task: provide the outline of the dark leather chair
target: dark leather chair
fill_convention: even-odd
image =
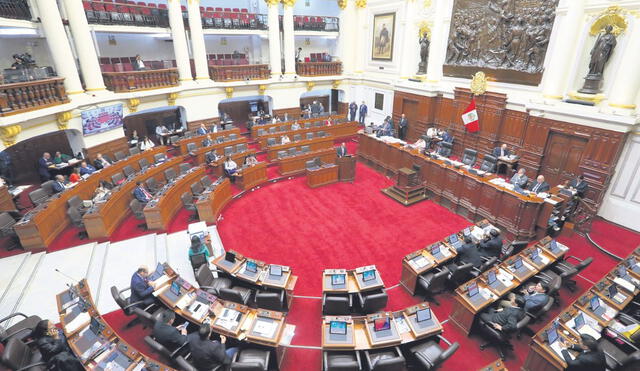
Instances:
[[[11,250],[16,248],[20,246],[19,239],[15,231],[14,226],[17,222],[8,212],[2,212],[0,215],[0,238],[7,237],[8,243],[7,250]]]
[[[149,177],[145,182],[147,189],[151,194],[156,194],[164,185],[163,183],[159,183],[154,177]]]
[[[277,291],[261,291],[256,293],[255,298],[255,302],[257,307],[262,309],[266,309],[274,311],[286,311],[287,304],[286,306],[285,290],[279,290]]]
[[[480,170],[485,172],[494,173],[496,170],[497,162],[497,158],[491,155],[485,155],[481,164],[480,169]]]
[[[362,365],[359,351],[323,351],[323,371],[362,371]]]
[[[416,357],[418,364],[422,366],[421,370],[431,370],[436,368],[443,363],[457,351],[459,347],[459,343],[455,342],[453,344],[443,337],[438,335],[437,340],[433,340],[421,343],[410,348],[410,352]],[[446,350],[441,347],[439,343],[441,341],[446,343],[448,347]]]
[[[205,190],[203,186],[200,182],[196,182],[192,184],[191,184],[190,188],[192,193],[194,196],[194,197],[198,197],[203,194]]]
[[[562,261],[553,266],[552,269],[555,272],[561,277],[563,285],[569,289],[572,292],[576,290],[576,281],[572,279],[574,277],[592,263],[593,259],[591,256],[583,260],[578,258],[574,256],[569,256]],[[576,266],[568,262],[570,258],[578,261],[579,262]]]
[[[554,304],[557,308],[560,304],[560,298],[559,291],[562,286],[562,277],[549,269],[544,271],[543,271],[536,275],[535,278],[542,282],[546,284],[548,288],[547,294],[554,298]]]
[[[251,289],[239,286],[234,286],[230,288],[221,288],[217,291],[219,291],[219,297],[224,300],[232,301],[240,304],[247,305],[251,298],[252,293]]]
[[[132,176],[137,172],[135,170],[132,166],[128,165],[127,165],[123,167],[123,169],[124,175],[128,178]]]
[[[21,340],[31,335],[31,333],[41,319],[40,317],[35,315],[30,316],[17,312],[9,315],[1,319],[0,320],[0,343],[5,344],[10,339],[14,337]],[[11,320],[16,321],[17,317],[23,317],[18,322],[5,327],[5,322]]]
[[[124,152],[120,151],[118,151],[114,153],[114,156],[116,161],[120,161],[126,159],[127,156],[126,156]]]
[[[497,263],[498,259],[497,257],[482,257],[483,263],[478,267],[472,267],[472,269],[470,273],[473,277],[477,277],[484,272],[492,267]]]
[[[637,345],[640,340],[640,332],[636,331],[629,339],[612,329],[607,329],[617,335],[615,342],[611,341],[608,337],[604,336],[599,341],[599,348],[604,352],[607,368],[609,370],[635,370],[640,369],[640,349]],[[639,325],[638,321],[634,318],[623,313],[619,313],[617,319],[624,325]]]
[[[353,304],[351,295],[347,294],[339,294],[323,293],[322,302],[322,310],[323,314],[328,315],[346,315],[350,314],[351,308]]]
[[[388,296],[384,288],[379,289],[371,291],[363,292],[358,292],[357,295],[361,311],[364,314],[368,314],[377,312],[385,308],[387,304],[388,300]]]
[[[211,269],[206,265],[202,265],[197,269],[195,277],[201,289],[205,290],[210,293],[215,295],[219,295],[219,290],[222,288],[230,288],[232,285],[232,281],[228,278],[221,277],[215,278],[212,273]]]
[[[175,362],[175,363],[181,371],[198,371],[192,364],[188,362],[186,358],[181,355],[176,357]],[[206,370],[209,371],[221,371],[223,366],[219,365],[214,368],[210,370]]]
[[[528,241],[513,241],[508,244],[503,246],[501,250],[499,261],[503,262],[515,253],[520,251],[525,248],[528,244]]]
[[[193,200],[193,195],[189,192],[184,192],[181,196],[181,201],[185,209],[194,212],[189,216],[189,220],[194,220],[198,219],[197,212],[197,208]]]
[[[118,185],[122,183],[125,179],[125,176],[120,172],[113,174],[111,177],[112,182],[114,185]]]
[[[472,167],[476,163],[477,157],[477,151],[472,149],[468,148],[464,150],[462,161],[464,164]]]
[[[526,312],[527,316],[531,317],[531,323],[535,323],[541,319],[548,313],[555,302],[555,299],[551,296],[549,296],[549,299],[542,307],[536,308],[529,312]]]
[[[43,183],[42,183],[40,188],[45,191],[48,196],[50,196],[54,194],[53,185],[55,182],[54,180],[50,180]]]
[[[451,143],[445,142],[441,142],[440,145],[440,149],[438,150],[438,154],[443,157],[448,157],[451,155],[453,146]]]
[[[196,156],[197,144],[192,142],[191,143],[187,143],[186,148],[188,154],[194,157]]]
[[[82,216],[78,209],[74,208],[68,208],[66,213],[70,220],[72,225],[80,230],[78,233],[78,237],[81,239],[88,238],[88,236]]]
[[[145,169],[149,168],[150,165],[147,159],[145,158],[140,158],[142,159],[138,160],[138,163],[141,169],[141,170],[145,170]]]
[[[146,219],[143,211],[144,207],[142,203],[136,199],[135,198],[130,201],[129,206],[130,209],[133,214],[135,219],[145,221],[145,222],[137,225],[138,228],[147,229],[146,223]]]
[[[140,153],[140,149],[137,147],[133,147],[129,149],[129,152],[131,156],[135,155]]]
[[[444,291],[446,283],[450,273],[446,268],[442,267],[440,270],[433,271],[419,276],[417,282],[418,286],[425,295],[425,300],[432,301],[437,305],[440,305],[439,301],[435,298],[435,294],[437,294]]]
[[[164,171],[165,178],[167,182],[169,182],[175,179],[177,176],[176,172],[173,168],[169,168]]]
[[[365,363],[369,371],[401,371],[405,370],[405,359],[397,345],[396,347],[373,350],[365,350]]]
[[[232,359],[230,367],[231,371],[268,371],[271,355],[270,350],[257,349],[247,348],[248,349],[243,349],[236,353]]]
[[[200,182],[203,187],[205,189],[212,185],[213,183],[210,177],[206,175],[202,177],[201,176]]]
[[[450,284],[456,287],[465,282],[470,278],[473,267],[473,263],[465,263],[456,267],[457,269],[450,273],[448,280]]]
[[[167,348],[158,342],[150,336],[145,336],[144,339],[145,343],[152,349],[152,351],[159,354],[166,359],[172,362],[180,355],[184,353],[188,347],[188,343],[186,341],[183,345],[172,351]]]
[[[200,253],[198,254],[190,255],[189,258],[192,267],[195,275],[200,267],[204,265],[208,265],[208,261],[205,254],[204,253]]]
[[[163,162],[167,160],[166,155],[163,153],[159,153],[154,155],[154,162],[157,164]]]
[[[10,370],[19,371],[43,371],[47,369],[46,362],[42,359],[42,355],[36,348],[32,348],[20,339],[13,337],[6,344],[2,353],[1,361],[2,365],[7,366]]]
[[[152,304],[145,307],[139,307],[144,302],[140,301],[134,302],[130,302],[130,298],[124,296],[124,292],[130,291],[130,287],[125,288],[119,291],[116,286],[111,286],[110,290],[112,297],[116,303],[123,311],[126,316],[136,315],[136,317],[140,317],[141,313],[134,313],[134,308],[138,308],[143,310],[144,312],[151,313],[154,308],[155,308],[155,304]],[[130,327],[140,321],[138,319],[134,319],[128,323],[126,327]]]
[[[37,206],[38,205],[47,201],[49,195],[46,191],[41,188],[39,188],[29,193],[28,196],[32,203]]]
[[[186,174],[191,168],[191,165],[188,163],[180,163],[179,166],[179,172],[182,176],[182,174]]]
[[[508,349],[513,349],[513,346],[509,343],[512,335],[501,330],[496,329],[491,325],[484,321],[478,316],[478,325],[479,331],[487,341],[479,346],[482,351],[487,347],[491,346],[495,346],[502,361],[505,359],[505,351]],[[531,316],[525,315],[517,324],[514,334],[519,338],[521,331],[528,326],[531,321]]]

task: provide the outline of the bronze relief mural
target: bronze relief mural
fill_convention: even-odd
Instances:
[[[483,71],[491,78],[497,81],[534,85],[539,84],[542,76],[544,61],[555,17],[556,0],[455,0],[452,15],[444,71],[445,76],[470,78],[476,71]]]

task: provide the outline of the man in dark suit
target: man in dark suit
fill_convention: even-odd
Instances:
[[[80,174],[81,176],[93,174],[96,170],[96,168],[86,163],[86,161],[82,161],[80,165]]]
[[[471,263],[475,266],[480,266],[482,263],[482,256],[476,245],[469,236],[464,238],[464,244],[460,246],[457,250],[458,255],[458,259],[463,263]]]
[[[220,365],[229,365],[233,356],[238,350],[238,348],[233,348],[225,349],[226,337],[220,334],[220,341],[210,340],[211,327],[207,324],[203,324],[200,328],[198,332],[187,335],[187,339],[193,365],[199,370],[210,370]]]
[[[514,332],[517,328],[517,323],[524,318],[525,314],[524,310],[516,304],[515,297],[510,301],[510,305],[497,309],[490,308],[487,312],[481,314],[480,318],[488,325],[499,331],[501,331],[506,334]]]
[[[543,307],[548,301],[550,297],[547,295],[548,287],[544,282],[538,282],[537,284],[524,288],[520,291],[522,295],[517,295],[512,292],[508,294],[509,301],[515,300],[525,311],[531,313],[536,311]],[[504,307],[508,306],[504,300],[499,304]]]
[[[135,198],[136,199],[143,204],[147,203],[152,199],[152,195],[145,189],[141,181],[137,181],[136,183],[136,187],[133,194]]]
[[[216,150],[212,150],[212,151],[206,153],[205,158],[206,163],[211,165],[218,161],[221,157],[217,154]]]
[[[358,110],[358,107],[354,100],[349,106],[349,116],[350,120],[348,121],[355,121],[356,117],[356,114]]]
[[[196,130],[196,134],[199,135],[203,135],[207,134],[207,130],[204,124],[201,124],[199,128]]]
[[[65,189],[66,191],[66,187],[64,183],[64,176],[60,175],[56,175],[55,180],[56,181],[52,184],[52,188],[55,193],[59,193],[64,191]]]
[[[581,334],[581,344],[576,344],[572,345],[564,342],[562,344],[562,355],[568,366],[565,370],[570,371],[580,371],[584,370],[595,371],[605,371],[606,367],[606,361],[605,354],[598,348],[598,344],[595,338],[587,334]],[[572,359],[568,352],[568,349],[580,352],[578,356]]]
[[[495,229],[491,229],[487,240],[480,243],[481,255],[488,257],[499,257],[502,250],[503,240],[500,236],[500,232]]]
[[[337,149],[337,155],[339,158],[344,157],[348,154],[347,151],[345,143],[343,142]]]
[[[111,161],[100,153],[98,153],[94,162],[94,167],[99,170],[107,167],[111,165]]]
[[[153,284],[148,282],[148,268],[145,266],[140,266],[137,270],[132,276],[130,286],[131,293],[129,301],[131,303],[142,301],[142,304],[139,306],[145,307],[155,302],[155,298],[152,294],[154,290]]]
[[[550,188],[549,184],[545,181],[544,175],[540,175],[536,178],[536,182],[532,183],[529,187],[529,190],[534,193],[548,192]]]
[[[588,184],[584,179],[584,175],[579,175],[578,177],[570,181],[569,184],[570,189],[572,189],[576,191],[576,195],[581,198],[583,198],[588,188]]]
[[[51,156],[48,152],[44,152],[42,157],[38,160],[38,172],[40,176],[42,183],[51,179],[51,175],[49,171],[49,166],[53,164],[51,161]]]
[[[494,157],[498,158],[503,157],[510,156],[511,154],[507,147],[507,144],[503,144],[499,147],[494,148],[492,153]]]
[[[360,125],[364,125],[365,123],[365,119],[367,115],[368,111],[368,108],[364,101],[362,101],[362,103],[359,108],[359,121]]]
[[[524,168],[520,168],[516,174],[514,174],[510,181],[510,183],[514,185],[516,188],[525,189],[528,181],[528,177],[526,176],[526,172]]]
[[[159,343],[172,352],[179,348],[187,342],[187,336],[186,326],[178,327],[178,328],[171,326],[175,320],[175,313],[172,311],[165,311],[159,320],[154,324],[152,332],[152,337]]]
[[[399,139],[404,140],[406,139],[406,134],[408,127],[408,121],[404,113],[403,113],[399,122],[398,129],[399,127]]]

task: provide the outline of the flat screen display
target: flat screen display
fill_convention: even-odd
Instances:
[[[376,271],[374,270],[363,271],[363,281],[366,282],[371,281],[376,279]]]
[[[330,334],[346,335],[347,331],[347,323],[343,321],[330,321],[330,326],[329,330]]]
[[[389,317],[385,317],[383,318],[379,318],[374,320],[374,330],[376,331],[380,331],[389,330],[390,328],[390,319]]]
[[[345,283],[345,275],[343,274],[333,274],[331,277],[331,281],[332,285],[344,285]]]
[[[423,308],[425,309],[418,310],[416,313],[416,320],[417,322],[421,322],[426,321],[431,319],[431,312],[430,308]]]

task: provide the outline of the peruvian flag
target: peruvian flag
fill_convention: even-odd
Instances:
[[[476,108],[475,98],[473,98],[469,105],[461,116],[464,124],[467,131],[472,133],[479,131],[479,125],[478,116]]]

